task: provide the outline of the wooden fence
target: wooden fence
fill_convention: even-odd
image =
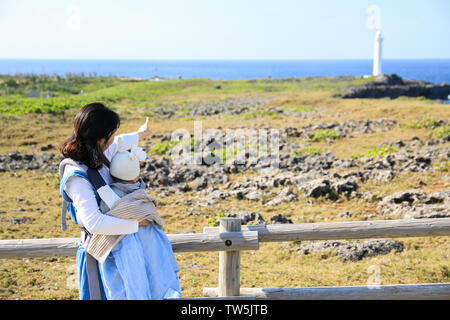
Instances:
[[[450,283],[399,285],[367,286],[278,288],[240,288],[240,250],[258,250],[260,242],[315,240],[360,239],[375,238],[415,237],[432,236],[450,236],[450,218],[365,221],[293,224],[247,225],[242,226],[239,218],[222,218],[219,227],[205,227],[202,234],[167,234],[174,252],[190,252],[219,251],[219,261],[218,288],[203,288],[203,298],[218,299],[331,299],[450,299]],[[46,257],[51,256],[74,256],[79,245],[79,238],[51,238],[41,239],[0,240],[0,258]]]

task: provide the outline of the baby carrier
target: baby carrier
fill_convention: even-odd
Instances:
[[[77,221],[76,214],[76,210],[70,198],[64,190],[64,187],[68,179],[73,176],[81,177],[89,182],[93,189],[98,205],[101,199],[97,191],[101,187],[106,185],[98,170],[92,169],[81,163],[70,159],[65,159],[59,164],[60,184],[60,193],[63,198],[61,217],[61,228],[64,232],[67,228],[66,221],[66,213],[68,212],[73,222],[79,226],[81,230],[81,245],[77,252],[77,263],[79,271],[79,291],[81,300],[97,300],[106,299],[101,281],[100,282],[99,273],[97,262],[93,257],[84,250],[92,235],[82,224]],[[74,170],[65,171],[67,164],[78,168]]]

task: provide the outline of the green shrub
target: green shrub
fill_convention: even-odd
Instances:
[[[384,157],[389,154],[399,151],[400,150],[396,148],[391,146],[385,145],[380,146],[382,147],[376,147],[372,149],[369,150],[366,155],[368,157],[373,157],[375,158]]]
[[[416,121],[416,122],[402,124],[401,126],[403,127],[410,128],[431,128],[435,126],[439,123],[439,121],[434,119],[427,116],[426,116],[421,119]]]
[[[212,154],[220,158],[221,163],[226,163],[228,159],[229,160],[234,158],[237,156],[239,149],[235,147],[236,148],[232,148],[228,147],[227,148],[223,148],[214,150],[213,149]]]
[[[278,112],[271,110],[253,110],[242,114],[242,118],[246,119],[246,120],[258,118],[263,118],[278,119],[282,119],[282,117]]]
[[[314,130],[313,135],[314,136],[307,141],[314,142],[322,142],[327,140],[327,139],[331,140],[335,140],[340,138],[340,134],[331,129],[316,129],[318,130]]]
[[[356,158],[365,157],[370,157],[375,158],[384,157],[388,155],[396,152],[400,150],[396,148],[388,145],[383,145],[380,147],[376,147],[369,150],[368,150],[366,154],[360,154],[352,155],[351,158],[356,159]]]
[[[317,154],[321,154],[324,152],[320,149],[315,147],[307,147],[309,148],[304,148],[300,150],[296,151],[294,151],[294,156],[301,156],[305,155],[312,156]]]
[[[158,143],[154,145],[150,148],[149,153],[154,154],[164,154],[170,149],[180,144],[185,145],[189,145],[191,150],[195,149],[194,148],[195,143],[195,139],[196,138],[192,137],[190,139],[176,140],[164,141],[160,143]]]
[[[153,146],[151,148],[149,152],[152,154],[164,154],[170,149],[174,147],[180,143],[182,141],[163,141],[163,142],[156,144]]]
[[[179,111],[176,114],[176,115],[181,117],[187,115],[191,110],[191,108],[187,107],[183,106],[185,107],[181,107]]]
[[[438,127],[433,130],[429,135],[431,137],[436,140],[444,137],[450,135],[450,125],[443,125],[445,126]]]
[[[312,107],[304,106],[298,106],[286,105],[281,107],[282,110],[289,110],[297,113],[306,112],[310,112],[316,110]]]
[[[440,162],[437,162],[432,164],[432,166],[438,168],[442,171],[444,172],[448,172],[450,169],[450,161],[444,161]]]
[[[209,218],[207,221],[208,226],[213,227],[218,226],[220,224],[220,220],[225,217],[225,216],[223,212],[219,212],[216,216]]]

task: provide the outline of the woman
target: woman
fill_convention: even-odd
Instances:
[[[117,138],[113,137],[120,124],[120,119],[117,113],[100,103],[92,103],[83,107],[75,117],[73,135],[60,146],[60,150],[65,158],[60,165],[60,190],[64,199],[69,202],[68,210],[72,219],[82,228],[82,241],[89,241],[89,234],[128,235],[116,246],[126,245],[126,241],[138,241],[140,229],[156,227],[148,220],[139,221],[127,219],[122,219],[102,214],[99,208],[99,196],[86,174],[88,168],[97,170],[108,185],[113,181],[109,173],[110,160],[118,150]],[[94,298],[96,292],[103,299],[151,299],[150,295],[142,296],[134,296],[130,287],[130,283],[135,282],[135,275],[122,275],[118,273],[116,263],[124,263],[114,259],[112,251],[104,264],[98,264],[85,252],[84,247],[80,246],[77,252],[77,263],[79,278],[79,291],[80,299],[85,300]],[[161,298],[180,297],[179,279],[175,272],[179,270],[172,253],[172,257],[168,257],[164,262],[159,259],[151,261],[153,269],[149,268],[148,273],[155,270],[155,263],[159,263],[160,269],[169,269],[174,271],[169,282],[175,283],[175,291],[171,288],[163,288],[165,293]],[[145,124],[134,133],[120,135],[124,146],[130,146],[137,145],[139,140],[150,134],[147,117]],[[155,241],[167,250],[168,239],[162,234],[155,233]],[[97,290],[93,290],[93,282],[97,282]],[[148,279],[155,275],[148,274]],[[149,232],[149,228],[144,231]]]

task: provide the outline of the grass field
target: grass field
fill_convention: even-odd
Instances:
[[[103,101],[121,115],[120,133],[135,131],[149,115],[153,134],[167,134],[178,128],[192,130],[194,118],[166,119],[156,112],[156,108],[171,104],[186,105],[190,103],[215,101],[223,99],[255,96],[267,98],[270,102],[260,106],[257,112],[226,117],[221,115],[203,117],[203,128],[226,128],[266,125],[276,128],[287,126],[299,127],[314,123],[322,123],[352,119],[358,120],[388,118],[397,120],[399,126],[387,132],[351,135],[345,138],[338,138],[331,144],[319,139],[310,142],[310,149],[297,151],[309,153],[331,151],[337,158],[348,159],[353,155],[373,155],[374,149],[383,142],[399,140],[410,141],[414,135],[425,141],[434,131],[424,120],[450,120],[450,108],[448,104],[422,99],[358,99],[344,100],[332,97],[337,91],[347,85],[361,83],[367,79],[338,78],[266,79],[223,81],[214,81],[207,79],[152,81],[142,81],[113,78],[75,78],[67,80],[52,78],[41,80],[22,78],[12,81],[6,76],[0,78],[0,154],[16,151],[30,153],[41,152],[40,147],[50,144],[54,147],[45,152],[58,152],[56,146],[72,133],[73,118],[79,108],[88,102]],[[366,258],[357,262],[343,262],[333,253],[296,254],[297,245],[293,243],[262,243],[259,250],[241,252],[241,287],[277,287],[365,285],[371,275],[367,268],[374,265],[380,268],[381,284],[402,284],[450,282],[450,247],[448,237],[398,239],[406,247],[402,252]],[[13,172],[0,172],[0,239],[79,237],[79,229],[70,222],[66,232],[60,231],[59,216],[61,199],[54,177],[39,171],[20,171]],[[160,200],[159,213],[166,223],[166,234],[192,230],[200,234],[210,218],[223,211],[258,211],[267,222],[272,214],[283,213],[295,223],[312,222],[363,220],[375,212],[375,204],[361,199],[341,199],[334,201],[323,199],[308,200],[300,195],[298,200],[270,208],[259,202],[229,198],[211,206],[195,208],[200,214],[187,214],[189,208],[180,202],[179,196],[171,195]],[[0,259],[0,299],[78,299],[78,292],[69,285],[76,279],[75,258]],[[218,252],[175,254],[179,265],[181,286],[185,297],[202,296],[202,287],[216,287],[218,274]],[[409,173],[397,176],[390,183],[370,181],[360,184],[360,192],[370,191],[376,194],[385,194],[413,188],[427,192],[449,191],[448,165],[425,173]],[[25,98],[28,90],[53,91],[53,98]],[[274,106],[297,112],[299,116],[274,116],[270,111]],[[23,224],[11,224],[11,218],[30,218]],[[242,180],[246,174],[230,174],[230,180]],[[337,217],[343,211],[352,211],[352,217]],[[195,197],[195,191],[185,192],[183,198]],[[373,220],[388,219],[390,216],[378,215]],[[159,139],[146,139],[150,143],[158,143]],[[302,116],[314,110],[314,116]],[[150,194],[158,198],[158,194],[149,189]]]

